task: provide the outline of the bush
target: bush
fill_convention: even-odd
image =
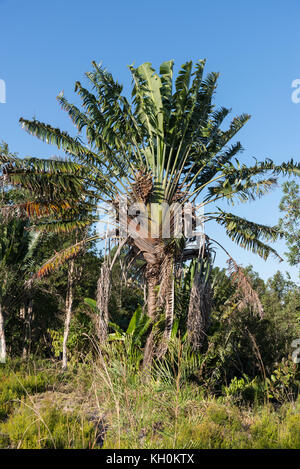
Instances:
[[[267,383],[269,395],[269,398],[281,404],[285,402],[290,402],[294,401],[297,397],[299,393],[300,385],[300,370],[298,364],[294,363],[290,360],[283,359],[275,368],[271,374],[270,378],[267,378]]]
[[[232,397],[235,403],[254,403],[263,402],[266,397],[266,389],[264,384],[260,381],[258,376],[251,380],[247,375],[243,375],[243,377],[239,379],[236,377],[233,378],[228,386],[223,387],[223,393],[228,397]]]

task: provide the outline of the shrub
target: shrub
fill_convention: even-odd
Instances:
[[[232,397],[235,402],[238,403],[247,402],[251,403],[258,402],[263,402],[265,398],[266,394],[265,389],[265,385],[260,381],[258,376],[251,380],[247,375],[243,375],[243,377],[238,379],[237,376],[233,378],[228,386],[223,386],[223,393],[228,397]]]
[[[276,367],[271,375],[267,380],[269,394],[269,398],[282,404],[287,401],[294,401],[299,393],[300,383],[300,370],[298,365],[290,360],[283,360]]]

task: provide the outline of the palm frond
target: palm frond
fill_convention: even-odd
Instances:
[[[225,212],[220,210],[216,222],[225,227],[227,235],[237,244],[244,248],[260,255],[262,258],[267,259],[270,254],[272,254],[281,261],[283,260],[276,250],[262,242],[261,238],[265,240],[275,242],[278,238],[282,238],[283,235],[277,226],[272,227],[252,222],[231,213]]]
[[[40,278],[45,276],[58,268],[68,260],[75,257],[86,245],[88,243],[98,238],[96,237],[89,237],[91,238],[86,238],[80,241],[75,244],[64,249],[57,253],[50,259],[46,262],[43,265],[38,271],[34,277]]]

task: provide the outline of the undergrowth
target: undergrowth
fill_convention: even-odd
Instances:
[[[209,393],[193,379],[189,379],[193,374],[193,369],[188,370],[187,363],[191,363],[191,356],[186,361],[183,350],[169,364],[157,363],[151,373],[137,368],[128,357],[124,344],[109,344],[96,361],[69,369],[68,373],[62,373],[54,362],[42,362],[29,365],[16,362],[0,366],[0,448],[7,448],[171,448],[185,449],[206,448],[295,448],[300,449],[300,399],[275,404],[272,399],[260,398],[261,389],[257,399],[243,400],[243,393],[247,396],[251,383],[245,377],[241,383],[236,380],[227,386],[222,396],[217,397]]]

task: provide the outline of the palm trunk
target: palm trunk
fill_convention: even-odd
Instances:
[[[23,359],[26,358],[26,306],[24,303],[20,308],[19,315],[20,313],[20,318],[22,321],[24,325],[24,339],[23,346],[22,357]]]
[[[71,259],[70,266],[68,274],[68,283],[66,299],[66,312],[64,328],[63,347],[63,353],[62,366],[63,370],[67,370],[67,344],[69,333],[71,319],[73,300],[73,293],[74,271],[74,259]]]
[[[32,317],[32,313],[33,309],[32,300],[30,300],[27,309],[25,306],[23,315],[24,313],[25,329],[24,340],[23,355],[22,353],[23,359],[25,359],[30,355],[31,349],[31,333]]]
[[[99,317],[97,329],[97,333],[100,344],[104,343],[107,337],[108,327],[108,307],[110,291],[110,270],[107,264],[104,262],[102,266],[97,286],[97,307],[99,311]]]
[[[5,363],[6,361],[7,356],[6,355],[6,345],[4,327],[4,319],[2,311],[2,306],[0,303],[0,363]]]
[[[191,292],[188,312],[187,327],[189,343],[194,351],[199,351],[203,345],[206,337],[207,330],[210,324],[211,304],[211,289],[209,281],[207,281],[201,273],[197,271],[195,275]]]
[[[147,307],[148,315],[154,324],[157,318],[158,300],[158,290],[160,279],[160,264],[148,264],[146,268],[146,277],[148,294],[147,297]],[[144,351],[143,368],[145,369],[150,367],[155,353],[155,348],[153,327],[147,339]]]
[[[156,319],[157,315],[158,291],[159,281],[159,277],[157,276],[158,277],[154,277],[150,278],[147,282],[148,292],[147,305],[148,303],[148,315],[153,321]]]
[[[147,306],[148,304],[148,315],[152,320],[153,323],[157,321],[159,311],[164,310],[165,314],[165,327],[163,336],[160,343],[156,344],[154,338],[153,330],[152,329],[147,340],[144,352],[144,357],[143,366],[149,368],[154,357],[163,358],[167,350],[171,335],[173,325],[174,317],[174,259],[172,255],[168,254],[161,261],[156,264],[147,264],[146,276],[148,291]]]
[[[169,344],[171,337],[174,320],[174,281],[171,277],[169,288],[166,293],[165,302],[165,325],[164,334],[158,350],[157,355],[160,359],[164,357],[168,349]]]
[[[159,302],[159,307],[164,308],[165,312],[165,325],[163,337],[161,342],[158,347],[157,356],[159,358],[163,358],[166,354],[171,336],[173,326],[174,318],[174,303],[175,297],[174,272],[174,261],[173,256],[168,255],[165,259],[162,266],[162,274],[160,291]]]

